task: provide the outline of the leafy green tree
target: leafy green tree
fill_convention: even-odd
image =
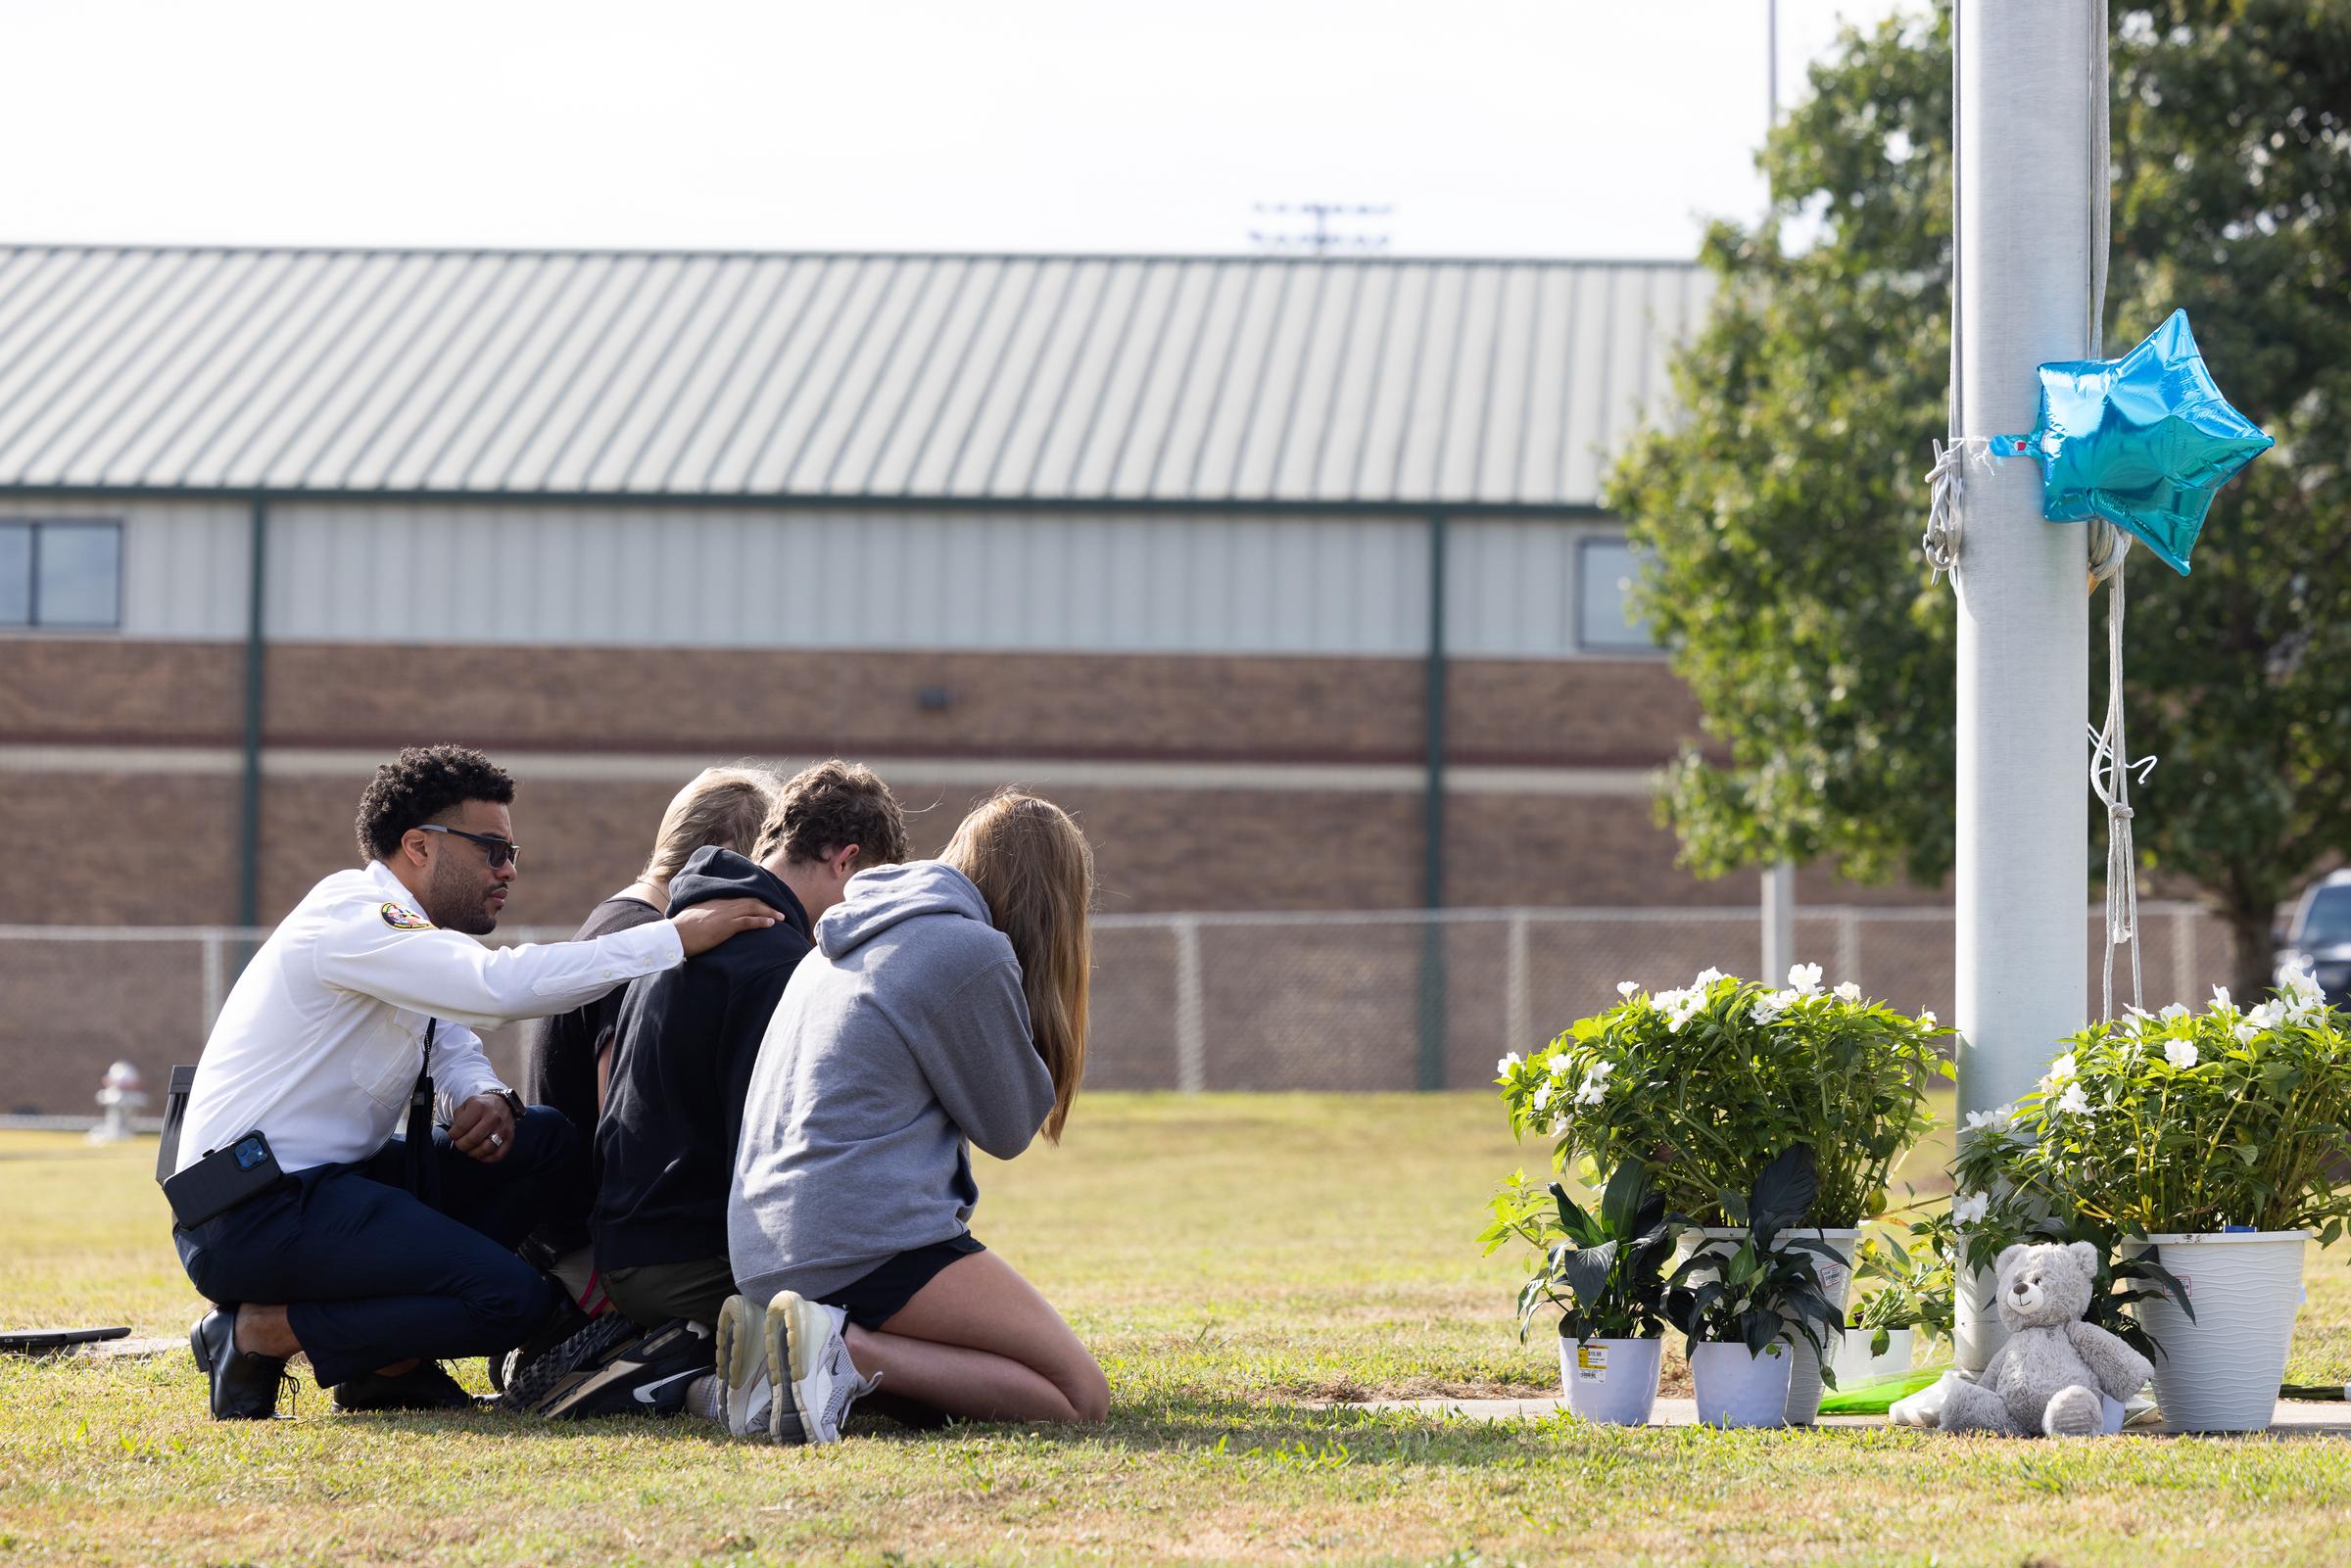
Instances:
[[[1659,809],[1702,875],[1779,860],[1825,860],[1855,879],[1944,879],[1954,855],[1955,611],[1948,586],[1931,587],[1917,543],[1926,514],[1929,443],[1945,429],[1951,245],[1949,16],[1941,8],[1846,36],[1760,155],[1773,202],[1757,226],[1714,225],[1702,257],[1718,281],[1714,314],[1674,365],[1680,419],[1632,443],[1614,472],[1608,497],[1650,557],[1639,602],[1702,703],[1708,739],[1671,768]],[[2214,505],[2187,580],[2134,551],[2127,666],[2133,749],[2162,761],[2135,797],[2142,864],[2172,884],[2193,884],[2233,931],[2239,995],[2267,987],[2272,912],[2318,867],[2351,847],[2351,5],[2291,0],[2179,0],[2113,10],[2114,222],[2105,353],[2118,354],[2182,306],[2231,402],[2279,440]],[[2103,868],[2103,821],[2095,821],[2090,864]],[[2103,703],[2102,639],[2092,691]]]

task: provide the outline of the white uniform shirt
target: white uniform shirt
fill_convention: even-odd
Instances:
[[[367,1160],[400,1128],[421,1065],[427,1021],[438,1019],[430,1063],[434,1084],[453,1103],[506,1087],[490,1067],[474,1028],[569,1011],[639,975],[665,971],[684,958],[675,927],[663,920],[588,941],[490,949],[468,935],[434,927],[419,914],[409,892],[381,862],[339,873],[320,881],[271,934],[232,988],[198,1063],[178,1148],[178,1169],[259,1126],[285,1171]]]

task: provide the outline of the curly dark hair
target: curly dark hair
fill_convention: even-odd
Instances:
[[[821,859],[851,843],[860,846],[859,868],[900,863],[909,855],[902,809],[882,780],[866,767],[835,759],[806,768],[785,784],[760,832],[753,855],[763,861],[781,847],[795,863]]]
[[[379,766],[363,793],[356,821],[357,842],[363,859],[389,859],[407,832],[472,799],[509,805],[515,792],[512,779],[478,751],[454,743],[406,748],[394,759]]]

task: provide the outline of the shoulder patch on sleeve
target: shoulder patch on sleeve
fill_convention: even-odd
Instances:
[[[379,913],[384,923],[392,928],[402,930],[416,930],[433,928],[432,924],[420,914],[396,903],[387,901],[379,905]]]

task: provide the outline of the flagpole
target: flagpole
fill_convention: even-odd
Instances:
[[[2088,610],[2084,529],[2053,526],[2040,517],[2038,465],[2016,460],[1967,463],[1958,559],[1957,697],[1956,997],[1961,1111],[1986,1111],[2010,1103],[2033,1086],[2062,1036],[2083,1024],[2087,1003]],[[1958,433],[1972,438],[2031,430],[2037,415],[2039,363],[2084,356],[2090,289],[2091,112],[2106,42],[2095,0],[1958,0],[1954,16],[1956,240],[1955,329]]]

